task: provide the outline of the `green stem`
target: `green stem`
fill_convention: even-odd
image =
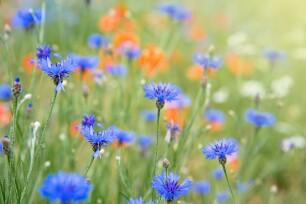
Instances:
[[[94,157],[92,157],[84,172],[83,175],[85,178],[87,174],[87,173],[92,165],[94,160]]]
[[[156,136],[156,140],[155,153],[154,166],[152,176],[153,177],[155,176],[156,170],[158,159],[158,147],[159,141],[158,143],[159,139],[159,126],[160,114],[160,110],[158,107],[157,112],[157,121]],[[152,191],[152,199],[154,199],[154,191]]]
[[[224,164],[222,164],[222,166],[227,182],[227,183],[229,187],[232,197],[234,201],[234,203],[236,203],[235,200],[235,198],[230,184],[227,173],[226,169]]]

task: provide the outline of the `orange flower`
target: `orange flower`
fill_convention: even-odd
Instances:
[[[171,108],[166,111],[166,117],[168,122],[173,121],[175,123],[180,125],[180,127],[183,127],[185,121],[186,109],[186,108],[179,109],[177,108]]]
[[[37,63],[35,62],[36,63],[31,63],[31,59],[32,60],[36,58],[30,53],[26,55],[25,55],[22,61],[22,68],[23,68],[25,72],[29,74],[33,72],[34,68],[35,68]]]
[[[98,26],[99,29],[104,32],[111,32],[118,28],[119,23],[119,19],[118,16],[117,16],[113,14],[108,14],[104,16],[103,16],[99,19]]]
[[[118,18],[122,18],[127,16],[128,12],[129,12],[127,8],[124,4],[117,4],[116,6],[115,4],[114,10],[115,14]]]
[[[238,159],[239,158],[237,158],[233,159],[233,160],[229,162],[229,165],[228,163],[229,169],[230,171],[235,173],[238,172],[238,171],[240,167],[240,163]]]
[[[127,142],[121,142],[121,143],[117,140],[119,139],[115,139],[113,142],[113,147],[117,149],[121,149],[129,145],[128,144]]]
[[[221,130],[222,126],[223,123],[219,122],[211,122],[210,125],[211,125],[211,129],[210,130],[215,133]]]
[[[151,75],[159,68],[162,70],[166,70],[168,68],[166,60],[165,55],[157,46],[153,45],[148,45],[143,51],[141,56],[140,57],[140,63],[142,68],[146,70],[146,74],[150,76]]]
[[[204,68],[198,65],[194,65],[190,67],[187,72],[187,77],[191,80],[202,80],[204,75]],[[208,70],[208,77],[210,77],[214,76],[216,70],[210,67]]]
[[[92,77],[93,75],[92,70],[87,70],[81,71],[81,69],[76,69],[75,74],[75,76],[78,80],[79,78],[82,82],[86,82],[89,83],[93,82],[93,77]]]
[[[12,116],[10,112],[8,110],[6,106],[2,103],[0,103],[0,127],[3,128],[3,127],[8,125],[10,122]]]
[[[129,32],[121,32],[119,33],[115,36],[114,43],[115,50],[116,49],[121,45],[126,42],[130,42],[132,45],[136,45],[138,46],[140,42],[139,38],[136,34]]]
[[[191,39],[195,41],[200,41],[204,39],[205,37],[205,32],[203,26],[197,25],[199,24],[194,24],[194,26],[193,24],[189,30],[189,34]]]
[[[232,73],[236,75],[248,75],[252,74],[254,67],[253,63],[250,61],[242,58],[235,54],[229,54],[226,58],[226,63]]]
[[[79,125],[80,125],[78,120],[76,120],[72,122],[69,129],[70,130],[70,134],[74,137],[76,136],[80,133],[80,129],[76,127]]]

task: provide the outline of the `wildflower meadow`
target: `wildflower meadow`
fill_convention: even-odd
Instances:
[[[227,203],[242,204],[303,204],[306,199],[306,96],[305,92],[306,38],[305,0],[264,1],[260,0],[240,1],[206,0],[182,1],[117,0],[0,0],[0,204],[81,203],[114,204],[223,204]]]

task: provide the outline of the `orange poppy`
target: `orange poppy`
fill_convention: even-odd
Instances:
[[[139,38],[136,34],[129,32],[121,32],[117,34],[114,39],[114,46],[116,50],[120,45],[122,45],[124,43],[129,42],[133,45],[137,45],[138,46],[140,42]]]
[[[199,24],[194,24],[194,26],[193,24],[189,30],[189,35],[191,39],[191,40],[196,41],[200,41],[204,39],[205,37],[205,32],[203,26],[197,25]]]
[[[180,127],[183,127],[185,121],[186,109],[186,108],[179,109],[177,108],[171,108],[166,111],[166,117],[168,122],[173,121],[175,123],[180,125]]]
[[[98,27],[101,31],[106,32],[111,32],[117,29],[119,24],[119,20],[118,16],[117,16],[113,14],[108,14],[106,15],[101,17],[98,22]]]
[[[242,58],[235,54],[228,54],[230,55],[226,56],[226,63],[230,70],[234,75],[248,75],[252,74],[253,70],[254,70],[254,66],[252,62],[251,61],[246,59],[242,59]]]
[[[117,4],[116,6],[115,4],[114,11],[116,16],[120,18],[126,17],[128,12],[129,12],[128,8],[123,4]]]
[[[202,80],[204,75],[204,68],[198,65],[194,65],[190,67],[187,72],[187,77],[191,80]],[[208,77],[210,77],[214,76],[216,70],[210,67],[208,70]]]
[[[165,55],[157,46],[153,45],[148,45],[143,51],[141,56],[140,57],[140,64],[143,69],[145,69],[147,75],[149,76],[155,73],[155,71],[159,68],[162,70],[167,70],[168,66],[167,64]]]
[[[69,130],[70,130],[70,134],[74,137],[78,135],[80,133],[80,129],[76,127],[79,125],[80,125],[78,120],[74,120],[71,124]]]
[[[93,82],[93,77],[92,77],[93,75],[92,70],[87,70],[81,71],[81,69],[76,69],[75,73],[75,77],[78,79],[79,79],[84,82],[90,83]]]
[[[25,55],[23,59],[22,60],[22,67],[26,73],[31,74],[36,66],[37,63],[36,62],[34,63],[30,62],[34,59],[36,58],[30,53],[26,55]]]
[[[215,133],[221,130],[223,123],[219,122],[211,122],[210,125],[211,125],[211,129],[210,130]]]
[[[229,162],[228,167],[229,165],[229,170],[232,172],[237,173],[240,167],[240,163],[238,159],[239,158],[237,158],[233,159],[233,160]]]
[[[0,103],[0,127],[4,128],[2,127],[9,125],[10,121],[12,117],[11,113],[8,110],[6,106],[2,103]]]

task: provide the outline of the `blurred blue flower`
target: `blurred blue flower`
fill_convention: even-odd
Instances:
[[[269,48],[267,49],[262,52],[262,56],[266,58],[266,59],[270,61],[274,61],[286,58],[287,56],[286,52],[285,52],[281,50],[277,50]]]
[[[222,161],[224,162],[224,159],[226,163],[226,155],[230,155],[237,151],[238,149],[237,143],[235,140],[227,138],[222,138],[224,139],[216,140],[215,139],[215,144],[209,143],[211,144],[206,145],[203,150],[203,154],[205,154],[207,159],[215,159],[217,156],[218,158],[220,163],[223,164]]]
[[[10,85],[6,84],[1,84],[0,87],[0,100],[10,100],[12,95],[11,90],[11,89]]]
[[[88,115],[85,114],[83,117],[82,122],[82,128],[92,128],[94,127],[96,122],[96,118],[95,115],[92,114]]]
[[[45,60],[48,58],[51,58],[52,51],[50,45],[43,45],[45,46],[40,46],[37,48],[37,52],[36,55],[38,60],[46,59]]]
[[[99,62],[99,58],[95,56],[87,56],[83,57],[77,57],[77,59],[78,67],[83,70],[87,69],[91,69],[95,68],[98,64]]]
[[[177,198],[183,195],[186,196],[188,192],[192,188],[192,184],[191,180],[187,179],[185,179],[180,185],[179,182],[180,177],[176,174],[170,173],[169,177],[164,170],[160,176],[154,176],[154,179],[155,180],[151,181],[152,188],[157,191],[158,191],[158,196],[163,196],[166,202],[170,202],[174,201]]]
[[[128,71],[125,65],[123,64],[110,64],[106,66],[106,70],[110,75],[115,76],[126,76],[128,72]]]
[[[218,192],[216,195],[216,199],[218,203],[222,204],[226,203],[229,198],[229,193],[226,191],[222,191],[224,192]]]
[[[175,85],[170,83],[165,83],[159,82],[159,85],[153,82],[149,84],[146,84],[144,88],[145,96],[147,98],[151,100],[157,99],[158,102],[162,102],[169,101],[177,100],[178,95],[181,93],[181,89]]]
[[[213,175],[215,179],[219,180],[223,178],[225,176],[224,173],[223,169],[219,168],[217,169],[216,169],[212,171],[212,175]]]
[[[168,3],[160,3],[158,6],[159,11],[168,15],[172,18],[179,21],[183,21],[188,19],[192,16],[192,12],[186,9],[183,5],[176,3],[170,3],[166,2]]]
[[[144,203],[142,199],[142,197],[138,197],[140,198],[133,198],[135,199],[131,198],[130,200],[126,201],[126,204],[155,204],[156,202],[155,201],[151,201]]]
[[[185,94],[182,93],[178,95],[177,100],[166,103],[166,108],[170,109],[175,108],[179,108],[177,109],[189,107],[191,104],[191,100],[190,96],[189,96]]]
[[[144,120],[148,122],[152,122],[156,120],[157,116],[156,110],[146,110],[141,112],[141,116]]]
[[[82,201],[87,201],[89,193],[92,189],[92,185],[82,176],[78,174],[74,173],[68,173],[60,171],[55,174],[50,174],[44,179],[43,184],[38,190],[42,197],[47,198],[51,203],[58,201],[62,203],[72,203]]]
[[[97,48],[101,48],[99,47],[104,46],[108,45],[109,41],[108,39],[101,35],[97,33],[94,33],[92,34],[88,37],[87,42],[90,47]]]
[[[200,181],[198,182],[193,182],[193,191],[199,194],[206,195],[209,193],[211,188],[209,182],[205,181]]]
[[[149,147],[153,142],[153,138],[149,136],[141,135],[143,136],[140,136],[138,140],[138,144],[140,145],[141,149],[148,149]]]
[[[271,126],[275,124],[276,120],[273,114],[267,112],[263,112],[263,113],[258,111],[254,109],[248,109],[245,114],[245,117],[248,122],[253,124],[257,127],[267,126]]]
[[[119,131],[119,132],[116,137],[115,139],[117,140],[119,146],[126,144],[132,143],[136,138],[136,134],[134,132],[128,131]]]
[[[207,121],[208,120],[210,122],[214,122],[223,123],[225,121],[225,117],[223,112],[219,110],[215,109],[211,109],[207,110],[204,114]]]
[[[3,152],[2,141],[1,139],[0,146],[0,154],[4,153]]]
[[[31,28],[35,25],[41,22],[42,17],[42,10],[40,10],[40,9],[34,12],[32,9],[25,9],[17,11],[16,15],[12,18],[12,23],[14,27],[22,27],[26,29],[30,29]]]
[[[236,187],[238,192],[242,193],[247,191],[250,187],[252,184],[252,182],[250,181],[246,183],[241,182],[237,182]]]
[[[140,48],[132,44],[132,43],[128,41],[126,42],[121,44],[118,51],[119,54],[124,55],[130,60],[134,59],[140,56],[141,52]]]
[[[102,148],[107,146],[108,144],[113,142],[113,141],[116,137],[118,133],[118,129],[114,127],[109,127],[106,131],[106,129],[101,130],[103,131],[94,132],[93,129],[94,128],[82,128],[81,134],[82,132],[82,134],[87,140],[91,145],[94,152],[93,156],[94,158],[98,156],[101,158],[101,154],[100,151]]]
[[[45,59],[42,59],[39,64],[39,69],[52,78],[54,83],[56,86],[55,91],[57,92],[61,90],[61,89],[64,90],[64,88],[62,84],[64,78],[68,78],[70,73],[74,71],[77,66],[77,61],[74,59],[67,58],[67,60],[63,60],[60,62],[53,64],[51,63],[49,58]]]
[[[223,64],[223,60],[220,56],[216,56],[212,58],[211,57],[209,54],[195,53],[192,57],[194,63],[201,66],[206,69],[210,67],[216,69],[222,66]]]
[[[173,121],[166,124],[167,133],[165,139],[165,140],[168,144],[172,142],[173,141],[175,141],[175,143],[178,139],[178,135],[181,130],[181,129],[177,123],[176,125]]]

